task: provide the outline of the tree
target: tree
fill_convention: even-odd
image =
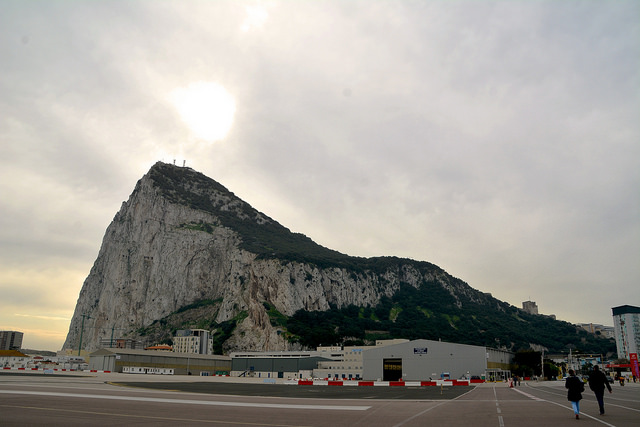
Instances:
[[[556,365],[551,361],[547,360],[545,360],[544,365],[544,372],[548,379],[549,378],[554,378],[559,376],[561,368]]]
[[[541,375],[541,352],[530,350],[526,350],[522,351],[518,351],[514,357],[514,362],[517,366],[515,372],[517,374],[523,376]]]
[[[581,368],[581,374],[584,375],[589,375],[590,373],[593,369],[593,364],[590,362],[586,362]]]

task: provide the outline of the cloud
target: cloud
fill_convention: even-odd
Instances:
[[[264,6],[260,5],[255,5],[253,6],[244,6],[246,14],[245,20],[243,22],[241,27],[242,31],[246,32],[259,29],[264,26],[267,20],[269,15],[267,10]]]
[[[37,319],[52,320],[59,320],[66,321],[66,322],[70,321],[70,318],[66,317],[49,316],[35,315],[27,314],[15,313],[15,316],[20,317],[33,318]]]
[[[639,37],[638,2],[329,2],[210,2],[60,3],[37,4],[7,1],[0,22],[0,153],[5,164],[0,170],[0,254],[3,261],[0,285],[15,306],[3,305],[1,312],[66,317],[62,312],[25,305],[32,297],[43,307],[61,306],[69,312],[96,255],[105,229],[138,180],[156,160],[181,161],[210,176],[271,217],[329,247],[355,256],[394,255],[434,262],[476,288],[517,305],[531,297],[541,310],[567,320],[611,323],[609,308],[626,302],[638,283],[640,246],[640,155],[637,93]],[[223,143],[202,145],[181,120],[166,94],[199,81],[216,82],[234,96],[235,116]],[[602,305],[591,313],[581,308]]]

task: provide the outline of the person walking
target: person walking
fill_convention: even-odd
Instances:
[[[599,407],[601,416],[605,413],[604,406],[604,395],[605,385],[609,392],[612,393],[612,389],[607,379],[605,374],[600,370],[598,365],[595,365],[593,371],[588,380],[589,387],[594,393],[598,402]]]
[[[566,378],[565,386],[568,390],[567,399],[571,402],[574,412],[576,419],[579,419],[579,402],[582,398],[582,394],[581,394],[584,390],[584,384],[575,374],[574,370],[570,369],[569,372],[569,377]]]

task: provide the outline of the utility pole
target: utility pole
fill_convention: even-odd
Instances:
[[[111,336],[109,345],[111,349],[112,347],[113,349],[114,333],[114,332],[116,329],[122,331],[122,330],[127,331],[131,329],[125,328],[115,328],[115,325],[113,325],[111,329]],[[109,329],[107,328],[101,328],[104,329]]]
[[[85,318],[90,319],[92,318],[87,314],[82,314],[82,319],[81,330],[79,346],[78,351],[78,356],[80,356],[81,352],[82,341],[84,329],[84,324]]]

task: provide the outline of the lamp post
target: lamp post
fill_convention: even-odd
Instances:
[[[80,339],[79,343],[78,356],[80,356],[81,352],[82,341],[84,328],[84,324],[85,318],[90,319],[92,318],[87,314],[82,314],[82,319],[81,330]]]

